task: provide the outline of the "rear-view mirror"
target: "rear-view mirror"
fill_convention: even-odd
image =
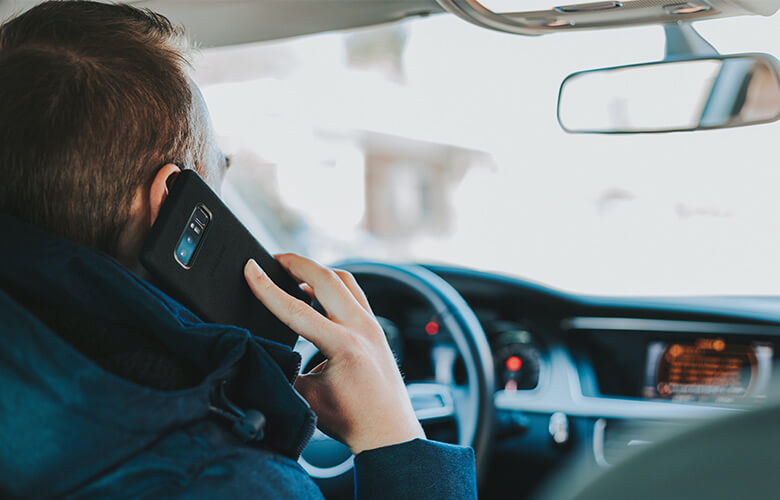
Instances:
[[[566,78],[561,86],[558,103],[558,120],[565,131],[573,133],[643,133],[685,131],[742,126],[775,121],[780,118],[780,77],[777,60],[771,56],[762,54],[740,54],[725,56],[712,56],[609,68],[574,73]]]

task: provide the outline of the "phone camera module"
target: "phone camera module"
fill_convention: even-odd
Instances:
[[[188,268],[190,267],[196,252],[205,234],[206,225],[211,221],[211,216],[207,209],[202,206],[198,206],[193,212],[179,240],[174,253],[176,259],[183,267]]]

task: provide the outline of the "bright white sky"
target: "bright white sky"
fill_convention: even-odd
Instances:
[[[327,260],[369,253],[401,259],[447,262],[520,276],[563,289],[596,294],[651,295],[682,294],[780,294],[780,162],[777,158],[780,123],[737,129],[680,134],[621,136],[566,135],[558,126],[555,112],[559,84],[567,74],[585,69],[657,60],[663,56],[663,36],[660,26],[526,38],[486,31],[448,15],[404,23],[408,38],[403,60],[405,81],[402,85],[372,73],[353,70],[346,66],[343,34],[320,35],[244,49],[221,49],[204,52],[198,75],[218,133],[225,138],[225,149],[249,148],[278,166],[279,185],[284,203],[309,221],[322,235],[340,245],[324,245],[316,257]],[[373,251],[358,227],[363,207],[361,154],[352,144],[324,141],[317,132],[369,130],[489,152],[493,167],[472,170],[454,193],[455,227],[446,235],[416,239],[399,249]],[[780,15],[771,18],[749,17],[698,23],[697,28],[721,53],[764,52],[780,56]],[[231,56],[241,64],[236,83],[224,83],[233,76],[209,71]],[[259,75],[267,74],[266,64],[286,61],[273,77],[250,78],[255,66]]]

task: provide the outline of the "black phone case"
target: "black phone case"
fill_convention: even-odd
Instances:
[[[273,281],[291,295],[310,304],[310,298],[300,288],[297,283],[251,234],[195,171],[185,170],[178,175],[166,198],[142,248],[140,261],[158,285],[205,321],[245,327],[253,334],[293,347],[298,336],[267,310],[251,291],[245,280],[243,270],[248,259],[253,258]],[[187,269],[175,257],[176,247],[195,209],[202,204],[212,215]]]

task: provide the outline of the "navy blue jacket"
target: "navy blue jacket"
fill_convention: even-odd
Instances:
[[[315,415],[289,384],[297,374],[300,358],[286,347],[260,339],[237,327],[204,323],[174,300],[121,266],[114,259],[0,214],[0,489],[0,497],[46,498],[51,497],[98,498],[178,497],[197,498],[321,498],[321,493],[296,460],[314,431]],[[360,498],[468,498],[477,496],[472,449],[427,441],[417,440],[358,454],[355,463],[356,495]],[[108,332],[119,339],[140,331],[146,340],[190,368],[197,382],[170,390],[155,389],[117,375],[65,340],[45,318],[68,316],[89,331]],[[263,439],[249,440],[231,422],[251,408],[266,416]]]

